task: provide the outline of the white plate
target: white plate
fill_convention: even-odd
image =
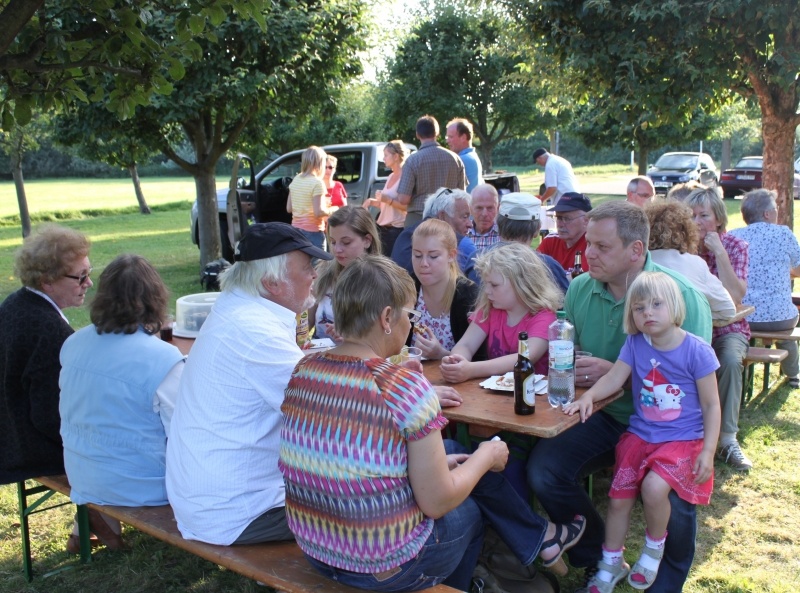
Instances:
[[[309,346],[302,350],[307,353],[325,351],[334,347],[335,343],[331,339],[327,338],[320,339],[313,339],[308,342]]]
[[[479,384],[482,388],[500,391],[509,392],[513,392],[513,386],[498,385],[497,380],[504,377],[513,384],[513,371],[503,375],[490,377]],[[546,393],[547,385],[547,381],[545,376],[536,374],[534,387],[536,394],[541,394]]]

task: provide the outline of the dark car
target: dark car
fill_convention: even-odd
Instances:
[[[664,154],[656,161],[655,165],[651,166],[647,173],[654,185],[656,192],[666,194],[673,185],[690,181],[698,181],[708,186],[717,186],[716,167],[710,155],[697,152],[670,152]]]
[[[753,189],[757,189],[762,187],[763,156],[749,156],[741,159],[733,168],[723,171],[720,177],[720,184],[725,198],[733,198]],[[793,185],[793,192],[795,200],[800,198],[800,175],[795,169]]]

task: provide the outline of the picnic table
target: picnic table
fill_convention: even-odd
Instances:
[[[740,304],[736,306],[736,313],[732,317],[724,319],[718,319],[713,321],[713,327],[723,327],[743,319],[755,312],[755,307],[751,305]]]
[[[578,424],[580,420],[577,414],[570,416],[550,406],[545,395],[536,395],[536,410],[534,414],[526,416],[516,415],[513,410],[513,395],[509,392],[501,392],[485,389],[479,385],[480,379],[469,380],[459,384],[448,384],[442,377],[440,370],[440,360],[423,362],[424,375],[434,385],[450,385],[456,389],[463,398],[461,406],[444,408],[443,413],[448,419],[466,424],[470,435],[485,438],[492,436],[500,431],[507,431],[519,434],[544,438],[551,438]],[[593,405],[595,412],[621,397],[624,391],[620,391]],[[576,387],[576,398],[584,394],[587,388]]]

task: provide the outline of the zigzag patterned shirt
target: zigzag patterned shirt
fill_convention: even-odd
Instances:
[[[301,549],[310,556],[331,566],[359,573],[378,573],[399,566],[417,555],[432,531],[433,519],[425,516],[416,504],[408,477],[407,442],[419,439],[447,425],[434,389],[422,375],[378,358],[368,360],[322,353],[304,358],[297,366],[286,390],[282,410],[284,414],[279,464],[286,486],[286,509],[288,523]]]

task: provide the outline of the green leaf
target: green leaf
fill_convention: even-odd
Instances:
[[[189,17],[188,22],[189,28],[193,35],[198,35],[202,32],[205,27],[205,18],[201,16],[197,15],[193,15]]]

